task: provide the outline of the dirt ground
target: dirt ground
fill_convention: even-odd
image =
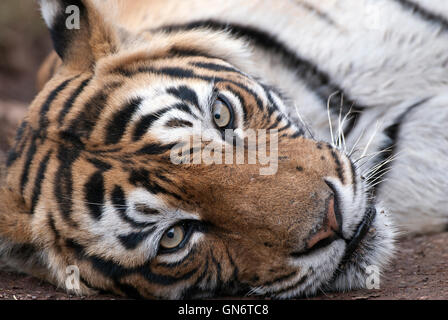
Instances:
[[[18,123],[25,113],[27,105],[36,93],[34,80],[39,64],[50,49],[50,41],[36,7],[36,1],[14,0],[0,0],[0,163],[5,160],[5,152],[8,148],[9,140]],[[448,299],[448,233],[437,234],[399,240],[396,259],[381,279],[379,290],[359,290],[346,293],[326,293],[310,299],[346,299],[350,300],[365,299]],[[76,297],[65,294],[64,291],[31,277],[6,271],[0,271],[0,300],[8,299],[12,300],[77,299],[94,299],[109,300],[118,298],[108,295],[100,295],[88,297]]]

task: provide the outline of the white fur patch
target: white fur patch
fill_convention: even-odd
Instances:
[[[53,27],[56,16],[61,13],[62,8],[60,7],[60,3],[56,0],[41,0],[40,3],[42,15],[47,27],[51,29]]]

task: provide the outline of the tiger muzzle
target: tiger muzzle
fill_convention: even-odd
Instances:
[[[334,196],[332,196],[327,200],[326,213],[322,225],[318,231],[310,237],[306,243],[306,248],[307,254],[318,249],[330,245],[334,241],[338,239],[342,238],[342,234],[341,230],[342,226],[342,216]]]

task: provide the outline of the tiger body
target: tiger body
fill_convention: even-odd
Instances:
[[[61,60],[54,55],[41,76],[46,85],[32,103],[8,158],[6,185],[0,195],[5,204],[0,215],[0,251],[11,265],[60,285],[65,285],[67,267],[75,265],[80,271],[81,287],[74,291],[84,295],[96,288],[134,297],[157,298],[201,297],[216,294],[260,294],[283,298],[312,294],[322,290],[348,289],[365,286],[366,266],[385,266],[392,255],[395,231],[428,232],[444,230],[448,222],[446,191],[448,187],[448,135],[443,127],[448,120],[447,69],[448,57],[448,8],[435,2],[398,0],[250,1],[117,1],[115,6],[102,2],[74,1],[81,10],[81,28],[77,31],[65,30],[63,9],[69,1],[42,1],[42,11]],[[260,175],[261,165],[248,163],[204,164],[174,164],[169,158],[174,146],[190,143],[191,137],[206,132],[206,141],[222,142],[223,137],[209,108],[216,103],[230,112],[234,141],[245,140],[249,129],[277,130],[279,159],[274,175]],[[182,239],[174,249],[161,245],[174,240],[178,231]]]

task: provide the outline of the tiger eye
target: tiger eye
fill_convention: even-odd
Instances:
[[[229,107],[225,102],[218,98],[215,102],[213,106],[212,113],[213,119],[216,125],[220,128],[224,128],[228,126],[231,122],[232,118],[232,114]]]
[[[160,246],[164,249],[173,249],[180,245],[182,242],[185,236],[185,231],[183,227],[181,226],[174,226],[165,232],[160,242]]]

